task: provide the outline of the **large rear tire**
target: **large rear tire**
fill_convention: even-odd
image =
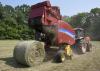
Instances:
[[[28,66],[32,66],[37,65],[42,63],[45,57],[45,53],[44,44],[43,42],[35,41],[23,41],[19,43],[18,43],[14,49],[14,51],[13,55],[15,59],[17,62]]]

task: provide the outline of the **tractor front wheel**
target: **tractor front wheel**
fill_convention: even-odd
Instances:
[[[87,44],[83,43],[79,45],[76,45],[77,48],[75,48],[77,53],[79,54],[83,54],[86,53],[86,45]]]
[[[84,43],[80,48],[81,48],[81,53],[84,53],[82,54],[86,53],[86,47]]]
[[[92,44],[91,43],[87,43],[86,51],[89,52],[92,50]]]

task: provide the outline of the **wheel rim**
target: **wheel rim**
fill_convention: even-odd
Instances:
[[[63,53],[61,56],[61,60],[62,62],[65,61],[65,55]]]

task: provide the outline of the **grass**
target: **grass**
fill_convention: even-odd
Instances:
[[[13,57],[13,49],[15,45],[20,41],[18,40],[0,40],[0,60],[1,58],[0,63],[0,71],[100,71],[100,47],[99,49],[100,45],[100,41],[92,41],[93,46],[94,46],[97,48],[95,49],[91,52],[87,52],[86,54],[80,55],[78,56],[80,57],[74,58],[71,60],[67,60],[63,63],[58,64],[50,62],[48,62],[36,67],[27,68],[26,70],[26,68],[22,68],[20,69],[21,66],[15,63]]]
[[[96,47],[100,47],[100,41],[92,41],[92,45]]]
[[[14,46],[20,41],[18,40],[0,40],[0,47],[7,47]]]

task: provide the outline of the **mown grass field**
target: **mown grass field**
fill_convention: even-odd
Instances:
[[[45,62],[43,64],[33,67],[26,67],[17,63],[16,62],[13,57],[13,50],[15,46],[19,41],[20,40],[0,40],[0,71],[100,71],[100,41],[94,41],[92,42],[93,46],[92,50],[91,52],[87,52],[86,54],[81,55],[77,55],[77,57],[73,56],[73,59],[71,60],[67,60],[63,63],[53,63],[52,60]]]

